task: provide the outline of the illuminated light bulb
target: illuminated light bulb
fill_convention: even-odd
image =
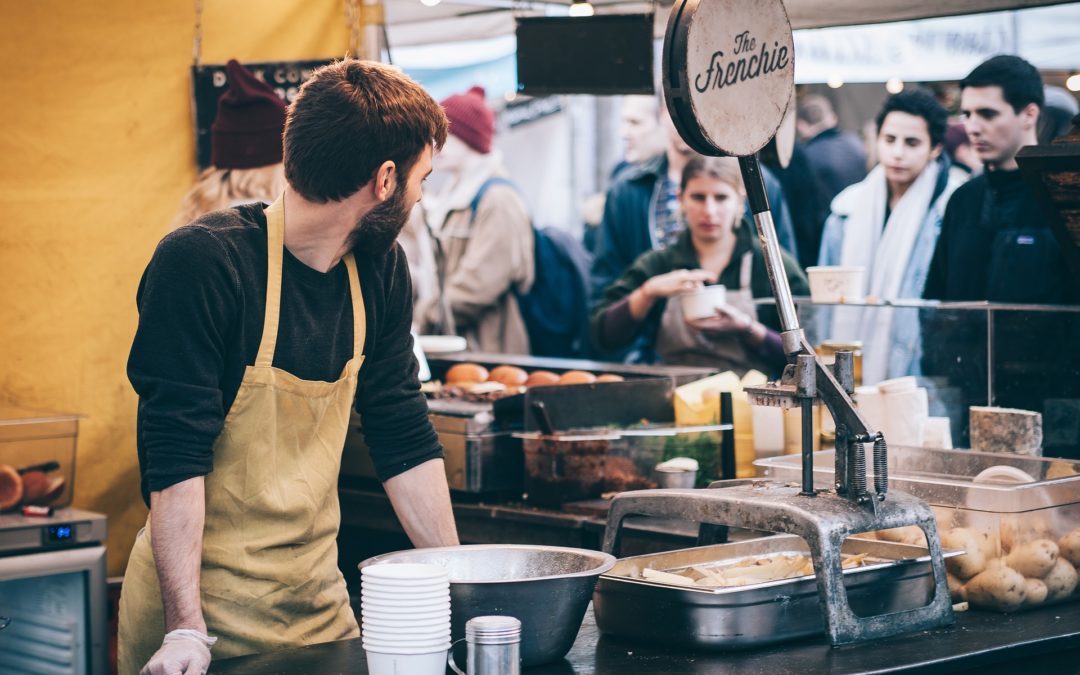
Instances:
[[[594,15],[594,9],[590,2],[584,1],[575,1],[570,5],[569,12],[569,16],[574,17],[585,17]]]
[[[885,88],[889,94],[900,94],[904,89],[904,82],[900,78],[892,77],[885,84]]]
[[[1080,73],[1076,73],[1078,74],[1074,74],[1067,79],[1065,84],[1067,89],[1072,92],[1076,92],[1080,91]]]
[[[433,7],[439,4],[442,0],[419,0],[422,4],[428,7]]]
[[[826,83],[829,88],[837,89],[843,86],[844,82],[842,78],[838,75],[830,75]]]

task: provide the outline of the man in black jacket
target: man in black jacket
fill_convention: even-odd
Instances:
[[[1015,156],[1022,146],[1036,144],[1036,125],[1045,96],[1040,74],[1030,63],[1014,56],[1002,55],[986,60],[961,81],[961,110],[971,145],[985,166],[985,172],[956,189],[948,204],[924,293],[927,299],[1013,303],[1062,304],[1077,302],[1078,284],[1070,276],[1063,253],[1044,217],[1040,205],[1021,177]],[[997,405],[1043,411],[1047,415],[1048,437],[1055,434],[1047,400],[1080,398],[1080,368],[1074,346],[1080,334],[1080,322],[1074,313],[997,311],[989,315],[990,327],[970,312],[946,310],[927,310],[923,318],[928,343],[923,362],[925,375],[944,375],[952,385],[962,389],[964,404],[985,405],[988,400]],[[993,389],[987,390],[987,366],[992,368]],[[987,354],[987,329],[995,336]]]
[[[985,172],[955,190],[948,205],[924,293],[927,299],[1058,304],[1075,301],[1076,287],[1069,283],[1066,261],[1052,231],[1043,218],[1040,206],[1020,175],[1015,156],[1022,146],[1036,144],[1036,126],[1045,97],[1041,78],[1034,66],[1018,57],[1001,54],[979,65],[961,83],[961,111],[971,144],[985,166]]]

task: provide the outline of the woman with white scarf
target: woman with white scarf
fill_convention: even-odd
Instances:
[[[885,302],[902,298],[920,298],[937,241],[946,204],[953,191],[965,180],[963,172],[951,168],[943,149],[948,113],[927,90],[913,89],[889,97],[876,119],[878,164],[864,180],[845,189],[833,201],[823,234],[818,264],[865,267],[863,291],[867,297]],[[838,307],[825,309],[819,316],[819,325],[829,330],[824,339],[863,342],[863,383],[917,373],[921,347],[917,310]]]

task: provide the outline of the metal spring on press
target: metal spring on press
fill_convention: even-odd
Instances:
[[[861,502],[865,501],[867,494],[866,461],[864,448],[862,443],[853,443],[849,446],[853,449],[852,466],[851,470],[853,495],[857,500]]]
[[[875,491],[879,500],[884,500],[887,491],[888,483],[888,467],[887,444],[882,434],[879,431],[873,445],[873,464],[875,477],[874,480]]]

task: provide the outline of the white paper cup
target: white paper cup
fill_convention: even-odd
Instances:
[[[393,589],[418,590],[430,588],[436,588],[449,584],[447,577],[428,579],[387,579],[376,577],[362,577],[362,583],[367,586]]]
[[[362,632],[365,645],[380,649],[395,650],[399,648],[418,649],[423,648],[431,650],[450,642],[450,628],[441,631],[426,633],[409,634],[404,636],[399,632],[395,633],[379,632],[371,629]]]
[[[865,268],[861,267],[823,266],[813,266],[806,269],[809,281],[811,300],[816,303],[861,302],[864,298],[863,288],[864,284]]]
[[[726,288],[722,285],[703,286],[700,290],[678,295],[679,301],[685,318],[690,320],[707,318],[716,314],[716,308],[724,306],[726,302]]]
[[[440,603],[430,606],[397,607],[389,605],[362,603],[361,609],[363,616],[386,618],[407,617],[417,619],[433,618],[446,616],[450,614],[450,608],[449,603]]]
[[[362,589],[361,596],[362,601],[374,602],[378,604],[395,603],[405,603],[414,604],[435,603],[449,600],[449,588],[433,592],[413,593],[401,592],[397,593],[379,590]]]
[[[388,653],[367,649],[367,664],[369,675],[444,675],[447,665],[447,653],[450,649],[448,644],[445,649],[419,653]]]
[[[883,395],[897,394],[915,390],[917,387],[917,379],[913,376],[904,376],[878,382],[876,386]]]
[[[432,612],[444,610],[449,610],[451,606],[449,598],[428,599],[407,602],[397,601],[384,601],[380,599],[368,598],[363,598],[361,602],[362,610],[388,611],[399,612]]]
[[[398,630],[409,632],[416,631],[430,631],[449,625],[450,615],[448,613],[442,616],[425,618],[407,616],[397,619],[364,616],[362,620],[363,626],[375,629]]]
[[[390,582],[406,580],[421,581],[432,581],[441,580],[448,581],[448,571],[440,565],[413,563],[389,563],[383,564],[371,565],[360,570],[363,580],[385,580]]]

